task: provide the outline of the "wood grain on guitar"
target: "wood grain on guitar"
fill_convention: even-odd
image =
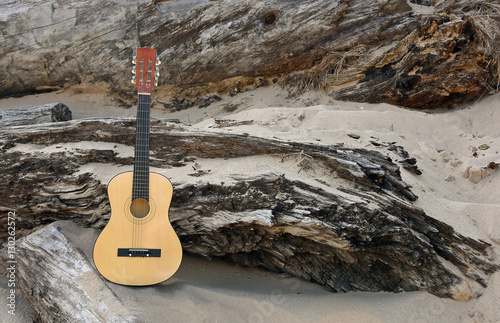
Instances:
[[[137,48],[137,54],[133,60],[134,65],[132,82],[136,85],[138,92],[138,105],[134,162],[134,168],[132,172],[127,172],[116,175],[110,182],[108,186],[108,194],[112,210],[110,220],[99,236],[94,246],[93,258],[97,270],[107,279],[118,284],[139,286],[157,284],[169,278],[177,271],[182,259],[182,248],[179,240],[169,221],[168,212],[172,196],[173,189],[169,180],[160,174],[149,172],[150,93],[157,82],[159,74],[158,69],[159,61],[156,57],[156,50],[148,47]]]

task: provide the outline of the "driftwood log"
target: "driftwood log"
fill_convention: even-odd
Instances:
[[[45,105],[22,108],[5,110],[6,111],[0,111],[0,127],[35,124],[51,122],[67,121],[72,120],[72,113],[68,107],[62,103],[51,103]]]
[[[38,315],[37,322],[49,323],[54,322],[125,322],[129,323],[140,322],[138,318],[131,314],[96,271],[85,253],[80,250],[83,243],[82,228],[70,222],[60,221],[31,234],[19,240],[16,245],[16,268],[17,284],[32,307]],[[92,232],[87,233],[93,238]]]
[[[152,1],[146,0],[65,2],[28,0],[23,2],[9,1],[0,6],[0,95],[49,90],[70,84],[99,82],[104,87],[125,97],[129,91],[130,61],[135,47],[148,46],[156,48],[162,61],[168,64],[162,64],[159,94],[167,96],[177,93],[190,96],[198,96],[210,92],[237,92],[248,86],[260,86],[280,82],[293,92],[313,87],[328,89],[335,98],[354,101],[385,102],[416,108],[430,108],[454,105],[468,99],[476,99],[491,91],[498,91],[500,31],[499,4],[494,2],[461,0],[452,1],[416,0],[286,1],[282,0],[260,1],[198,0]]]
[[[222,130],[194,131],[188,127],[156,120],[151,125],[151,163],[155,170],[168,176],[174,184],[174,197],[170,212],[171,221],[182,242],[185,251],[209,257],[218,257],[244,266],[260,266],[272,271],[285,272],[329,287],[334,291],[427,291],[436,295],[461,299],[479,296],[477,290],[486,286],[486,278],[499,267],[488,260],[491,251],[488,243],[467,238],[454,231],[452,227],[429,216],[411,203],[416,197],[401,179],[399,167],[387,156],[377,151],[276,140],[246,135],[235,135]],[[12,127],[0,131],[1,166],[0,183],[0,210],[16,212],[18,233],[22,234],[34,227],[60,219],[69,219],[90,226],[102,228],[109,217],[110,211],[105,186],[110,177],[131,167],[135,125],[132,119],[96,119],[72,121],[26,127]],[[0,223],[5,228],[6,212],[1,212]]]

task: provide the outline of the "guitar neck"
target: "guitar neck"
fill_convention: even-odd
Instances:
[[[133,189],[132,200],[139,198],[149,201],[149,148],[150,126],[150,94],[139,94],[138,101],[135,148],[133,178]]]

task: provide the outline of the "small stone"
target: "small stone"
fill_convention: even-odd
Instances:
[[[469,149],[471,149],[470,157],[477,157],[477,147],[473,146]]]
[[[481,174],[481,167],[477,166],[471,166],[469,169],[469,174],[468,178],[474,183],[477,183],[482,179]]]
[[[468,178],[469,176],[469,172],[470,166],[463,168],[462,172],[461,173],[464,178]]]
[[[360,135],[350,133],[349,135],[348,133],[348,136],[354,139],[360,139]]]
[[[449,182],[454,181],[457,179],[453,176],[452,175],[448,175],[445,179],[445,181]]]
[[[493,170],[489,168],[486,168],[478,166],[470,166],[468,169],[468,178],[474,183],[478,183],[481,179],[486,177],[492,174]],[[467,178],[464,174],[462,175]]]

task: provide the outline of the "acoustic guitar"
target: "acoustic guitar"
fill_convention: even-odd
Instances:
[[[118,174],[108,183],[108,192],[111,208],[111,216],[109,222],[98,237],[94,246],[93,257],[96,268],[107,280],[118,284],[139,286],[157,284],[170,278],[177,270],[180,265],[182,257],[182,248],[179,240],[170,223],[168,213],[173,191],[172,185],[168,179],[160,174],[149,171],[150,104],[150,97],[153,87],[157,85],[159,61],[156,56],[156,50],[148,47],[137,48],[137,53],[133,60],[134,65],[132,82],[138,88],[138,107],[136,127],[135,150],[133,171]]]

